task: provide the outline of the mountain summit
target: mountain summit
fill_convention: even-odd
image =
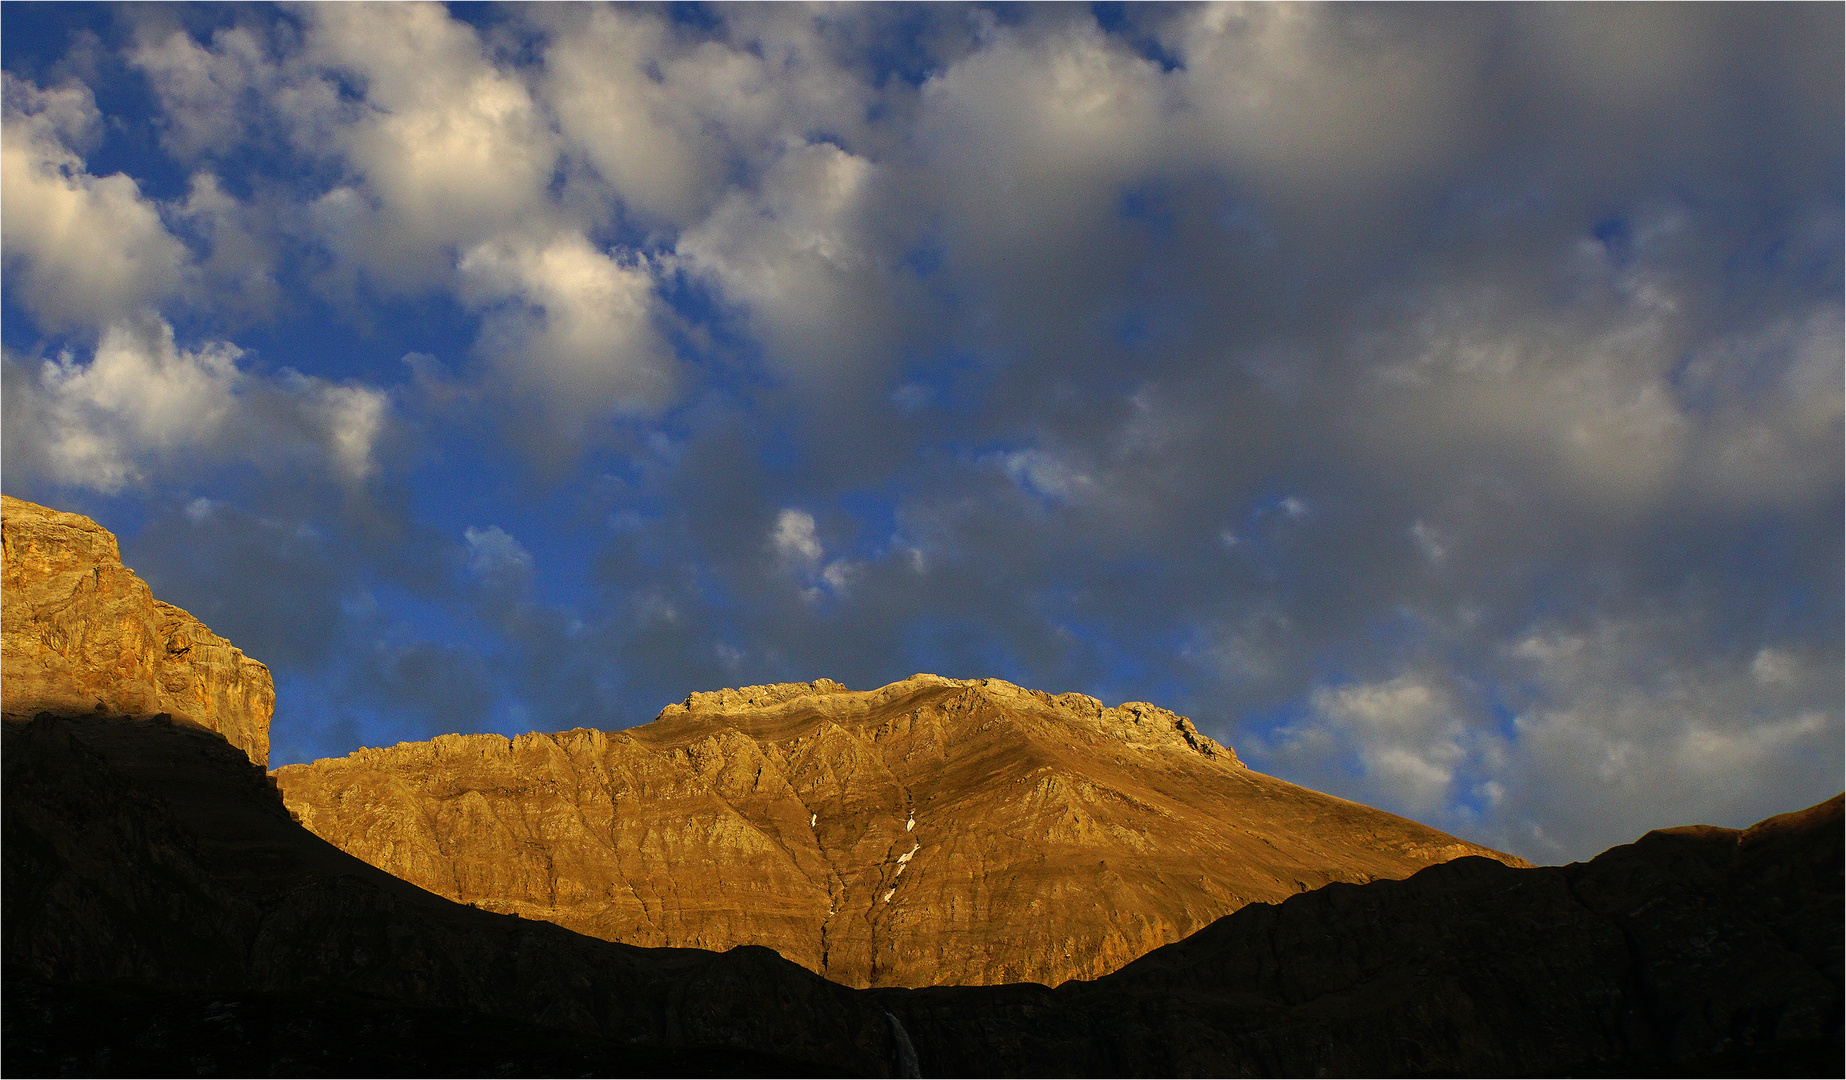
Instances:
[[[859,987],[1063,981],[1098,977],[1252,902],[1272,902],[1331,883],[1396,878],[1468,854],[1525,864],[1402,818],[1251,771],[1184,717],[1143,702],[1108,708],[1084,694],[1051,695],[995,679],[955,680],[922,673],[874,691],[856,692],[828,679],[694,694],[638,729],[520,735],[451,735],[277,770],[276,779],[291,810],[308,829],[369,863],[446,897],[632,944],[720,949],[759,943],[833,980]]]

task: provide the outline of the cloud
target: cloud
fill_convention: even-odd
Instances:
[[[1541,624],[1501,646],[1498,664],[1477,665],[1469,678],[1431,662],[1381,680],[1320,685],[1309,694],[1303,715],[1243,744],[1252,757],[1327,786],[1359,791],[1368,801],[1545,861],[1585,858],[1629,838],[1638,821],[1744,823],[1825,797],[1841,771],[1841,710],[1837,685],[1838,656],[1767,644],[1744,657],[1715,653],[1692,628],[1634,616],[1606,616],[1571,625]]]
[[[236,199],[226,191],[216,175],[202,171],[192,175],[186,199],[170,209],[173,217],[197,246],[196,274],[187,295],[193,306],[208,306],[229,322],[241,315],[258,322],[274,317],[284,299],[278,271],[281,243],[271,209]]]
[[[655,295],[653,278],[645,264],[632,260],[625,262],[593,247],[581,233],[562,233],[543,242],[504,237],[469,249],[458,262],[462,296],[486,311],[477,347],[518,390],[543,397],[551,411],[580,422],[599,415],[644,413],[662,406],[674,393],[676,368],[672,352],[659,331],[665,315]]]
[[[289,373],[283,380],[284,409],[290,406],[306,421],[309,432],[324,441],[325,453],[336,477],[353,482],[369,479],[379,469],[373,454],[386,425],[390,408],[388,398],[381,391],[361,386],[332,384],[296,373]]]
[[[1407,673],[1382,682],[1317,687],[1309,696],[1309,717],[1277,731],[1268,752],[1280,761],[1312,769],[1325,769],[1344,758],[1354,760],[1361,784],[1388,805],[1422,817],[1445,813],[1453,796],[1460,766],[1480,750],[1473,745],[1480,738],[1462,719],[1449,691],[1429,676]]]
[[[1840,306],[1821,302],[1807,311],[1784,314],[1763,327],[1717,339],[1697,350],[1677,372],[1677,388],[1689,411],[1704,414],[1696,444],[1688,452],[1688,469],[1697,485],[1717,499],[1730,504],[1799,506],[1838,486],[1840,472],[1834,453],[1842,439],[1842,356],[1846,354]]]
[[[1576,12],[1540,11],[1521,12],[1520,21],[1544,56],[1549,76],[1584,112],[1649,113],[1691,89],[1706,75],[1712,59],[1714,21],[1695,11],[1657,11],[1609,7]]]
[[[40,446],[46,470],[55,481],[111,492],[143,479],[142,459],[213,443],[220,438],[233,409],[233,387],[240,377],[235,363],[242,351],[226,343],[212,343],[193,353],[176,348],[170,327],[163,322],[132,327],[112,327],[105,332],[87,365],[68,352],[40,367],[38,424],[48,437]]]
[[[1182,654],[1186,662],[1209,670],[1216,679],[1245,686],[1270,684],[1276,681],[1285,665],[1293,666],[1296,648],[1291,642],[1293,628],[1286,613],[1271,607],[1249,613],[1234,621],[1215,622],[1195,628]]]
[[[126,60],[145,75],[163,105],[158,122],[162,144],[177,158],[184,161],[231,153],[244,142],[260,137],[256,119],[269,111],[273,97],[291,91],[262,31],[250,26],[221,27],[213,32],[209,46],[200,44],[186,30],[150,20],[137,25],[134,42],[126,50]]]
[[[801,584],[800,595],[807,604],[816,604],[830,595],[837,598],[846,596],[852,584],[867,568],[863,563],[841,558],[826,561],[824,548],[817,535],[817,524],[813,516],[805,511],[789,508],[779,512],[768,543],[783,571]]]
[[[464,530],[466,565],[469,572],[482,586],[491,603],[497,608],[513,608],[522,603],[532,578],[534,566],[531,554],[519,541],[498,526],[494,525],[483,528],[469,527]]]
[[[1098,292],[1114,286],[1136,250],[1118,215],[1118,201],[1131,182],[1167,173],[1171,100],[1158,66],[1125,49],[1086,18],[1049,18],[1018,28],[997,28],[974,50],[930,77],[920,89],[913,140],[919,168],[907,190],[935,210],[938,241],[953,268],[960,298],[988,319],[1017,333],[1044,335],[1057,344],[1094,325]]]
[[[729,52],[716,44],[691,57],[662,20],[634,9],[599,7],[572,11],[570,23],[555,28],[544,66],[546,96],[558,113],[562,133],[572,141],[627,208],[644,220],[680,224],[694,222],[716,193],[722,170],[722,147],[715,140],[701,139],[696,114],[688,104],[688,77],[707,65],[722,67]]]
[[[1077,466],[1047,451],[1036,448],[1002,454],[999,460],[1005,473],[1025,490],[1056,502],[1067,503],[1078,501],[1092,494],[1097,485],[1090,475]]]
[[[1212,5],[1183,9],[1156,33],[1182,65],[1173,79],[1184,109],[1181,130],[1195,153],[1255,177],[1280,198],[1376,196],[1381,188],[1450,163],[1467,137],[1487,43],[1476,18],[1383,18],[1366,10],[1300,5]]]
[[[1414,521],[1410,529],[1410,535],[1419,552],[1432,564],[1440,564],[1448,554],[1448,546],[1441,531],[1421,520]]]
[[[5,117],[0,129],[0,227],[6,234],[5,261],[16,286],[8,290],[47,328],[96,328],[159,303],[181,290],[190,263],[186,247],[167,231],[156,205],[142,195],[137,181],[121,172],[101,178],[88,173],[77,149],[94,141],[101,119],[89,89],[78,82],[45,91],[7,72],[4,76]]]
[[[194,499],[182,507],[162,507],[138,533],[124,537],[124,559],[147,581],[156,596],[185,609],[250,655],[282,673],[317,668],[335,657],[348,628],[342,604],[352,589],[357,569],[342,557],[336,536],[290,517],[258,514],[210,499]]]
[[[71,349],[35,366],[10,356],[6,448],[14,476],[29,475],[52,483],[112,493],[149,484],[159,475],[197,478],[216,467],[242,459],[291,470],[303,463],[342,484],[360,484],[377,472],[375,453],[388,423],[390,407],[384,392],[285,370],[273,377],[255,376],[239,366],[244,351],[225,341],[208,342],[193,350],[178,346],[171,325],[152,316],[127,324],[109,326],[86,361]]]
[[[779,557],[791,564],[812,571],[819,563],[823,554],[823,548],[816,536],[816,522],[810,513],[796,509],[785,509],[778,516],[770,543]]]
[[[1737,504],[1808,499],[1839,474],[1816,449],[1840,432],[1839,395],[1819,390],[1838,382],[1840,309],[1831,301],[1802,312],[1771,314],[1769,325],[1738,334],[1708,337],[1700,311],[1671,279],[1685,271],[1677,248],[1688,241],[1692,224],[1668,215],[1623,255],[1587,238],[1553,254],[1555,272],[1577,276],[1575,302],[1565,306],[1541,304],[1529,293],[1538,283],[1494,278],[1432,290],[1411,303],[1411,316],[1367,345],[1370,386],[1360,386],[1371,445],[1388,461],[1479,468],[1483,462],[1518,471],[1567,499],[1630,512],[1685,495]]]
[[[544,223],[553,216],[547,191],[556,167],[556,141],[521,77],[495,64],[485,53],[475,31],[436,4],[343,5],[305,9],[305,59],[323,85],[336,78],[354,79],[362,95],[362,107],[322,92],[298,97],[300,136],[325,131],[327,146],[349,170],[349,180],[322,197],[324,237],[345,264],[363,269],[388,288],[415,290],[445,281],[454,268],[455,253],[505,231],[510,223]]]
[[[346,676],[346,690],[353,702],[366,705],[384,715],[397,730],[427,738],[446,733],[479,731],[490,722],[499,694],[483,657],[470,650],[424,641],[402,644],[379,641],[366,651]]]
[[[1534,687],[1534,697],[1515,717],[1515,749],[1500,778],[1509,791],[1510,821],[1535,823],[1542,831],[1522,838],[1529,848],[1583,857],[1623,839],[1623,825],[1670,806],[1674,821],[1753,821],[1785,805],[1806,805],[1837,789],[1843,760],[1838,646],[1816,653],[1808,646],[1765,645],[1742,656],[1701,649],[1684,629],[1641,618],[1605,618],[1574,626],[1543,626],[1507,646],[1507,656]]]
[[[742,308],[754,336],[763,343],[774,370],[796,380],[802,391],[824,390],[863,371],[887,366],[883,356],[893,337],[902,290],[884,265],[888,242],[875,234],[867,195],[878,183],[874,164],[829,143],[790,146],[768,170],[758,191],[730,193],[704,220],[681,236],[675,250],[681,266],[716,285],[726,299]]]
[[[694,34],[652,12],[626,8],[586,7],[532,10],[548,37],[543,67],[543,93],[558,117],[560,130],[636,220],[648,228],[690,229],[709,215],[735,181],[777,161],[795,133],[824,132],[851,145],[862,142],[875,93],[860,73],[837,62],[828,38],[829,29],[878,17],[869,11],[845,16],[814,9],[721,10],[710,33]]]

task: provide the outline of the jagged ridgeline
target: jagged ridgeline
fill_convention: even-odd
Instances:
[[[1082,694],[1051,695],[992,679],[958,680],[921,674],[875,691],[855,692],[829,680],[693,694],[648,725],[617,733],[586,730],[520,736],[454,735],[280,769],[276,777],[291,810],[313,832],[373,865],[451,899],[559,924],[608,941],[715,949],[759,943],[828,978],[853,986],[961,985],[1096,978],[1252,902],[1272,902],[1331,883],[1397,878],[1466,854],[1525,864],[1404,819],[1252,772],[1185,718],[1144,702],[1109,708]]]

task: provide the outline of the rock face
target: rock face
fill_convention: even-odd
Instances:
[[[1842,1070],[1842,827],[1840,799],[1740,831],[1700,827],[1662,830],[1580,865],[1520,869],[1463,857],[1402,880],[1340,885],[1241,910],[1100,980],[1064,984],[847,990],[754,947],[724,953],[633,948],[447,902],[337,851],[293,823],[261,772],[218,737],[174,724],[50,717],[4,726],[0,962],[5,975],[4,1072],[19,1075],[1223,1075],[1839,1075]]]
[[[221,734],[259,765],[266,765],[275,694],[268,667],[248,657],[182,609],[155,599],[146,584],[121,563],[116,538],[87,517],[58,511],[8,496],[0,496],[0,681],[4,686],[4,713],[16,721],[42,711],[146,717],[162,714]]]
[[[1141,702],[1110,709],[1081,694],[1054,696],[996,680],[952,680],[922,674],[873,692],[853,692],[829,680],[695,694],[648,725],[622,732],[451,736],[277,770],[282,795],[303,825],[349,853],[442,896],[631,944],[722,949],[756,943],[846,986],[972,985],[1096,978],[1250,903],[1275,901],[1331,883],[1396,878],[1465,854],[1524,864],[1403,819],[1253,772],[1182,717]]]

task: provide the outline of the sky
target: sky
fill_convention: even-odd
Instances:
[[[922,671],[1171,707],[1260,769],[1546,863],[1575,860],[1673,823],[1747,824],[1843,788],[1842,6],[1836,5],[725,6],[95,5],[1,6],[4,491],[97,519],[153,588],[271,667],[278,689],[272,765],[456,732],[631,727],[695,690],[826,677],[868,690]]]

